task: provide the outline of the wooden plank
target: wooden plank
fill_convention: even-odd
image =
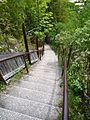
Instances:
[[[33,63],[37,61],[38,61],[38,57],[37,52],[32,53],[30,55],[31,59],[31,63]]]
[[[4,80],[6,80],[10,78],[11,77],[24,68],[25,68],[25,65],[23,65],[13,71],[3,76]]]
[[[25,67],[24,63],[25,65],[23,58],[21,57],[16,57],[18,58],[11,59],[0,63],[0,70],[4,79],[5,80],[6,80],[18,72],[22,69],[25,68]]]

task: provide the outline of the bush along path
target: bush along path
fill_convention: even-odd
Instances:
[[[45,47],[45,53],[41,61],[39,61],[33,65],[32,66],[30,69],[30,70],[29,74],[25,75],[18,81],[14,84],[14,86],[9,87],[5,92],[0,94],[0,120],[57,120],[60,113],[61,111],[62,113],[62,108],[59,107],[60,103],[61,101],[62,103],[62,90],[60,87],[60,82],[61,69],[59,68],[57,56],[55,54],[47,44]]]

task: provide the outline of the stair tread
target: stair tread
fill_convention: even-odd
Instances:
[[[48,93],[40,91],[30,89],[24,88],[18,86],[14,86],[10,88],[5,92],[5,93],[11,96],[18,97],[30,100],[39,102],[48,104],[52,105],[50,104],[57,105],[58,104],[57,99],[60,100],[58,99],[63,97],[58,93],[58,95],[54,90],[53,94]]]
[[[49,115],[48,114],[50,115],[51,113],[54,118],[54,114],[52,113],[54,113],[58,115],[57,111],[58,107],[53,106],[45,104],[38,102],[33,101],[20,98],[15,97],[8,95],[2,94],[0,97],[0,107],[11,110],[12,111],[18,112],[24,114],[38,118],[42,119],[46,120],[45,119],[49,120],[49,118],[46,117]],[[51,112],[49,113],[49,112],[49,111],[53,111]]]
[[[41,79],[38,77],[28,75],[24,75],[26,76],[23,76],[21,80],[29,82],[33,82],[37,83],[38,81],[38,83],[50,86],[54,84],[55,83],[54,79],[53,81],[50,79],[41,78]]]
[[[37,82],[35,83],[36,82],[31,82],[20,80],[21,81],[17,81],[15,84],[15,86],[17,86],[29,89],[41,91],[49,93],[52,93],[54,85],[52,86],[51,84],[50,86],[43,84],[41,84]]]
[[[11,88],[7,90],[6,94],[8,94],[12,96],[19,97],[26,99],[35,101],[48,104],[52,104],[49,102],[51,102],[52,94],[51,94],[44,92],[30,89],[24,88],[18,86],[15,86],[11,87]]]
[[[20,113],[12,111],[2,108],[0,108],[0,120],[43,120],[38,118],[33,117]]]

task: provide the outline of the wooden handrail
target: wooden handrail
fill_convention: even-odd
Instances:
[[[14,58],[22,56],[25,56],[32,53],[37,52],[37,50],[35,50],[32,51],[23,53],[20,53],[16,55],[12,55],[12,56],[0,59],[0,63]],[[38,50],[39,51],[43,51],[43,49],[39,49],[41,50]]]
[[[63,96],[63,107],[62,120],[68,120],[68,88],[67,75],[67,61],[65,57],[64,66],[64,83]]]

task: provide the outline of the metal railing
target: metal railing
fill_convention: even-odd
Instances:
[[[64,73],[63,74],[64,82],[63,95],[63,107],[62,116],[62,120],[68,120],[68,87],[67,74],[67,61],[65,57],[64,66]]]

